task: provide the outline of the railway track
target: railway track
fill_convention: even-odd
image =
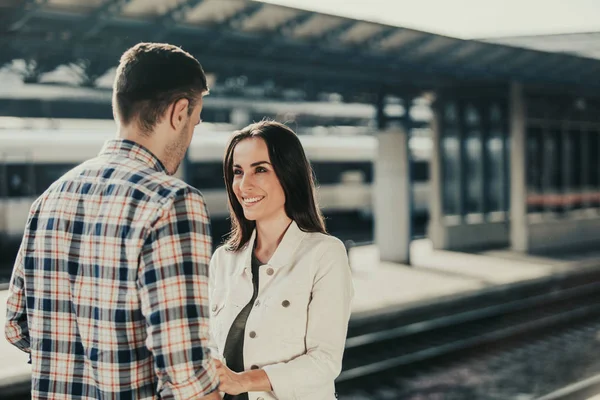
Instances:
[[[590,400],[592,399],[596,400],[600,399],[600,374],[598,374],[588,378],[571,384],[556,390],[552,392],[537,398],[536,400]]]
[[[342,394],[377,378],[383,374],[411,371],[414,376],[421,369],[427,369],[441,360],[498,347],[511,341],[534,337],[556,329],[567,327],[580,321],[600,316],[600,271],[590,270],[575,275],[558,277],[552,280],[541,280],[524,284],[511,290],[499,290],[409,309],[393,314],[351,323],[347,340],[342,372],[337,381],[338,391]]]

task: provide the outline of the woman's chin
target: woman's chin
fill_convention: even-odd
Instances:
[[[255,213],[251,211],[244,210],[244,215],[245,219],[249,220],[250,221],[256,221],[256,213]]]

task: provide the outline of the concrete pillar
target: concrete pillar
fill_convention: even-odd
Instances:
[[[375,189],[374,193],[375,239],[379,249],[381,261],[410,264],[409,251],[411,237],[410,196],[408,141],[408,134],[402,127],[391,127],[378,133],[378,152],[374,166]]]
[[[527,204],[526,159],[526,106],[523,87],[520,83],[513,82],[510,87],[510,141],[511,145],[510,150],[510,240],[512,249],[518,251],[527,252],[529,247],[528,238]]]
[[[433,117],[431,125],[432,143],[432,152],[430,162],[430,193],[428,235],[434,248],[441,249],[445,247],[446,237],[445,239],[446,231],[444,221],[442,176],[441,157],[441,137],[440,114],[439,105],[433,104]]]

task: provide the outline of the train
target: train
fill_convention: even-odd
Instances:
[[[33,201],[47,189],[51,183],[78,164],[97,155],[106,140],[116,137],[117,127],[114,120],[67,119],[51,119],[0,117],[0,243],[5,254],[20,241],[29,209]],[[323,211],[329,232],[356,240],[367,239],[372,235],[372,202],[373,162],[377,152],[377,136],[372,132],[365,131],[361,134],[343,135],[333,133],[325,135],[320,129],[316,135],[299,135],[316,176],[319,204]],[[213,242],[218,245],[229,230],[228,209],[222,170],[222,160],[228,138],[237,127],[224,123],[202,123],[197,127],[189,149],[177,175],[203,193],[211,217]],[[411,141],[414,216],[427,218],[429,193],[428,170],[431,142],[427,137],[414,137]]]
[[[359,103],[347,103],[328,101],[311,101],[266,99],[259,96],[248,98],[238,98],[212,92],[204,103],[203,110],[203,120],[215,123],[227,123],[243,125],[266,116],[271,118],[290,123],[293,128],[299,128],[319,126],[370,126],[374,125],[375,111],[374,105]],[[25,118],[77,118],[108,119],[112,118],[112,109],[111,105],[112,91],[108,89],[77,87],[64,85],[12,83],[0,86],[0,116],[13,116]],[[391,104],[387,109],[387,113],[397,113],[402,108]]]

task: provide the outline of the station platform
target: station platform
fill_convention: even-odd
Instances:
[[[499,250],[471,253],[433,250],[430,240],[425,239],[414,241],[411,246],[411,266],[380,261],[377,246],[373,245],[355,247],[349,250],[349,257],[354,279],[355,293],[351,319],[355,322],[365,318],[372,318],[377,315],[429,304],[441,303],[450,299],[481,293],[491,290],[510,290],[513,286],[529,281],[555,278],[591,268],[600,268],[600,251],[583,253],[546,256],[532,256],[505,250]],[[27,363],[27,355],[17,350],[1,336],[0,343],[0,394],[8,387],[28,381],[30,376],[30,367]],[[3,331],[5,318],[7,291],[0,291],[0,331]]]
[[[491,290],[505,289],[510,290],[511,286],[533,280],[554,279],[560,275],[573,273],[586,268],[600,268],[600,251],[572,253],[547,256],[525,254],[505,249],[469,253],[439,250],[433,250],[431,242],[427,239],[413,241],[410,248],[411,266],[379,261],[378,247],[374,245],[357,247],[350,250],[349,257],[354,279],[355,295],[352,311],[352,320],[400,310]]]

